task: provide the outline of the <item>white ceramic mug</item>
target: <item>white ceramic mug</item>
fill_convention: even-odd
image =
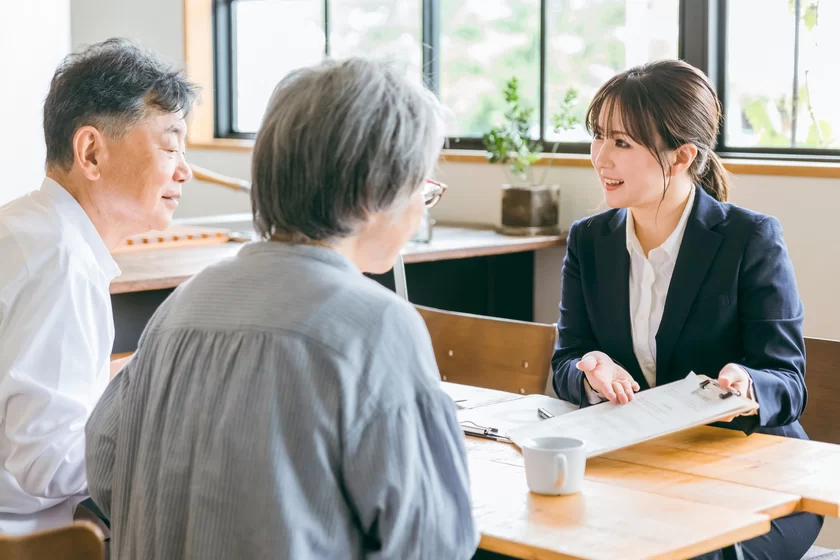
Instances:
[[[531,491],[535,493],[549,495],[561,495],[572,494],[580,491],[584,477],[586,459],[585,442],[581,439],[569,437],[538,437],[525,442],[522,447],[527,483]]]

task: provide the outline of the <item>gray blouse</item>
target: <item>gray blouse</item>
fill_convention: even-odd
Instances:
[[[474,553],[479,539],[471,513],[468,472],[462,433],[457,422],[454,403],[442,391],[430,339],[423,320],[411,305],[360,273],[350,261],[326,248],[259,241],[244,247],[238,255],[209,268],[176,290],[157,311],[141,337],[138,352],[110,385],[87,423],[87,474],[91,496],[112,521],[112,553],[116,559],[237,558],[325,559],[330,558],[380,558],[467,559]]]

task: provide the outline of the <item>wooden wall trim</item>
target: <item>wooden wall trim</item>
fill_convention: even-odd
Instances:
[[[189,147],[197,147],[201,145],[216,144],[220,139],[214,138],[215,130],[213,49],[213,0],[184,0],[184,51],[186,73],[190,79],[201,87],[201,101],[194,108],[189,124],[187,142]]]

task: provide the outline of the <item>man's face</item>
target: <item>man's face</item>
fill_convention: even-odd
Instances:
[[[152,112],[147,118],[132,127],[118,139],[104,139],[106,149],[99,167],[101,175],[96,188],[96,203],[112,223],[119,224],[120,229],[133,234],[166,229],[170,224],[181,194],[181,185],[193,176],[184,156],[187,127],[182,113],[163,113]]]

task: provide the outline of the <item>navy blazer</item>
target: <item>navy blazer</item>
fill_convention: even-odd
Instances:
[[[680,248],[656,339],[656,377],[658,386],[683,378],[691,371],[715,378],[728,362],[744,366],[752,378],[754,392],[760,407],[758,415],[740,417],[728,427],[807,439],[798,421],[806,405],[803,309],[780,225],[775,218],[719,202],[698,188]],[[632,339],[629,298],[630,257],[626,247],[626,209],[616,209],[576,222],[570,230],[563,268],[558,339],[552,361],[554,388],[560,398],[585,407],[589,404],[584,391],[584,374],[575,368],[583,354],[596,350],[603,351],[633,376],[643,390],[649,387],[635,356]]]

